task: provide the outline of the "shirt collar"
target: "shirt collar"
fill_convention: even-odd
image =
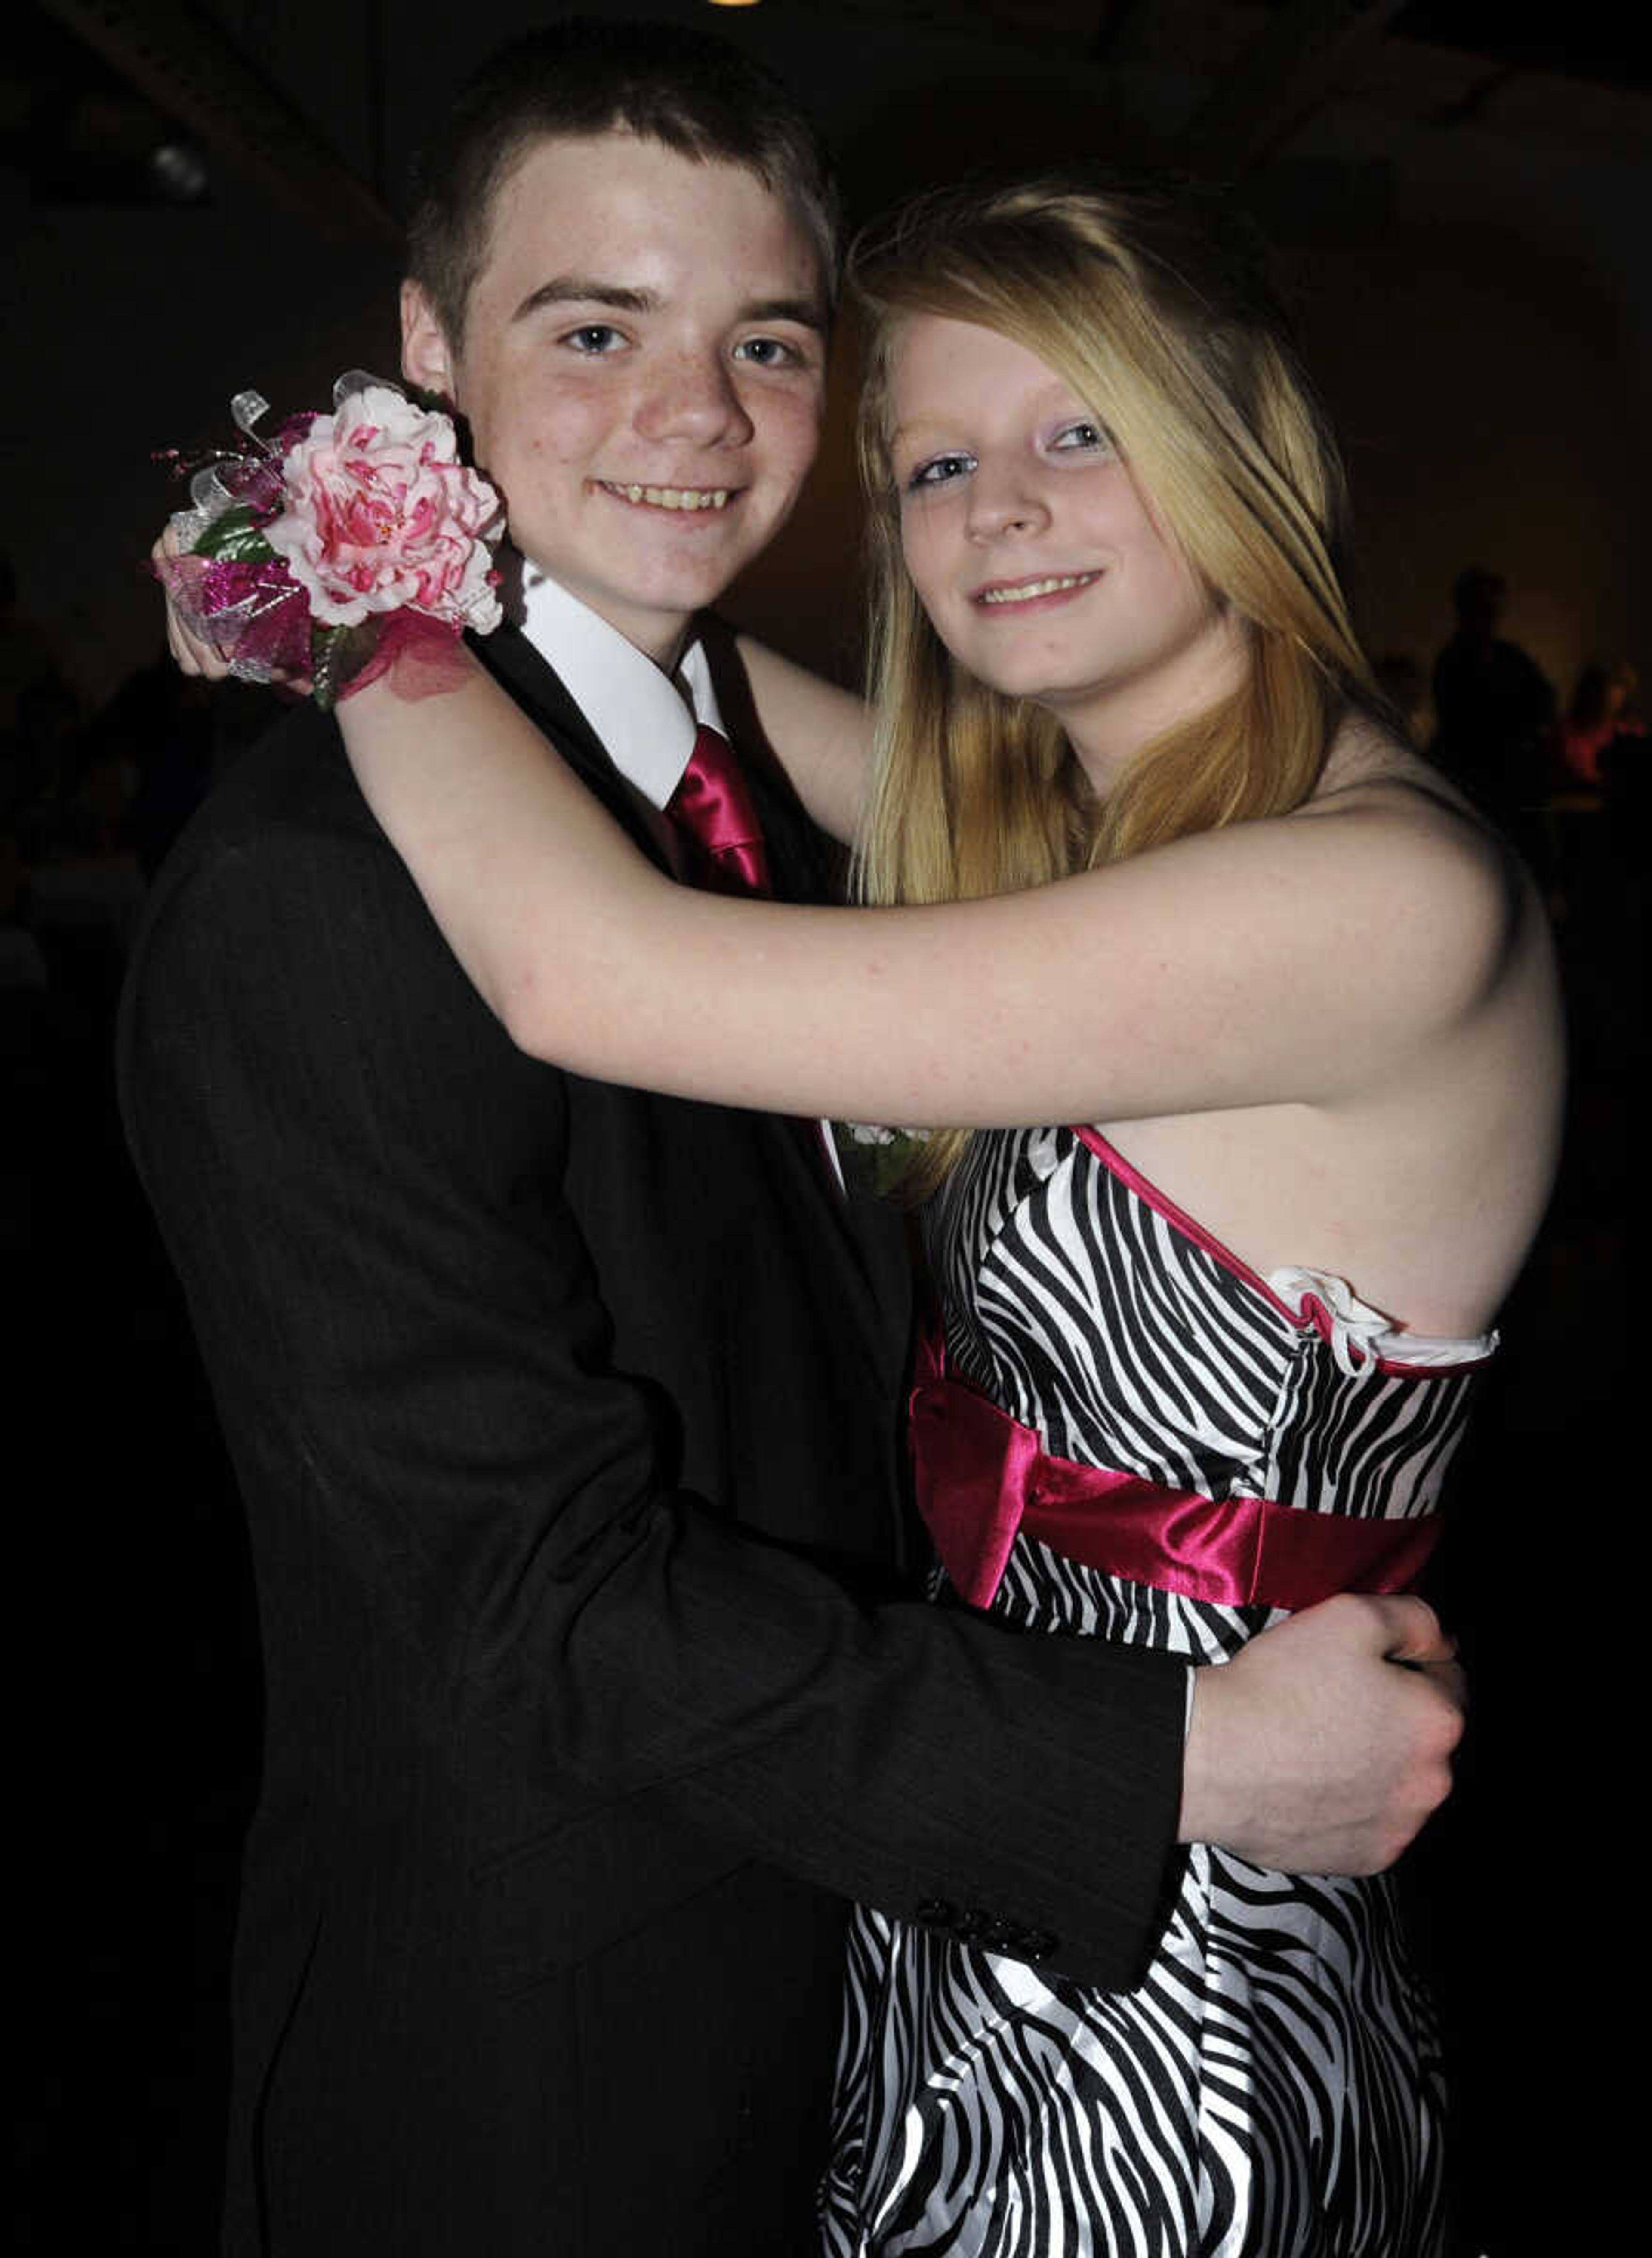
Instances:
[[[619,773],[657,807],[664,809],[688,766],[698,722],[723,729],[705,655],[698,636],[687,645],[674,675],[668,676],[606,621],[531,563],[523,560],[523,634],[557,673]]]

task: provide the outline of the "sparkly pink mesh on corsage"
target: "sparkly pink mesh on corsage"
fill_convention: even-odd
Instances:
[[[184,626],[217,649],[238,678],[305,689],[323,707],[381,677],[404,699],[433,695],[464,678],[461,633],[488,634],[501,619],[492,550],[504,531],[504,509],[496,491],[459,459],[450,418],[417,407],[394,387],[357,372],[337,380],[332,414],[290,416],[266,443],[255,431],[268,406],[256,392],[237,394],[231,413],[247,444],[195,471],[189,508],[171,520],[184,554],[156,566]]]

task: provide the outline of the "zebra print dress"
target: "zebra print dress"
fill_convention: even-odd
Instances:
[[[1440,2244],[1442,2092],[1434,2020],[1404,1948],[1386,1881],[1282,1876],[1202,1844],[1188,1850],[1179,1899],[1146,1980],[1130,1994],[1104,1994],[863,1907],[853,1923],[831,2165],[821,2195],[822,2245],[832,2258],[946,2253],[966,2258],[1424,2258]],[[1473,1377],[1495,1340],[1443,1342],[1397,1334],[1336,1279],[1303,1270],[1258,1277],[1157,1192],[1094,1132],[1060,1129],[979,1134],[926,1223],[953,1372],[1035,1431],[1050,1454],[1216,1497],[1258,1497],[1346,1516],[1407,1517],[1432,1512],[1463,1425]],[[1266,1608],[1195,1600],[1060,1558],[1022,1531],[990,1605],[1015,1624],[1137,1641],[1219,1664],[1275,1617]]]

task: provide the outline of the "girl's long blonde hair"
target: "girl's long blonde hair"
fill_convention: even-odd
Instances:
[[[869,903],[927,902],[1015,891],[1228,823],[1287,813],[1315,791],[1337,724],[1351,702],[1372,703],[1375,686],[1352,628],[1337,563],[1346,501],[1338,454],[1248,239],[1193,191],[1096,189],[1057,181],[925,198],[854,251],[851,279],[870,326],[859,445],[871,507],[870,688],[876,750],[867,823],[855,864],[857,893]],[[1199,577],[1245,627],[1251,666],[1236,693],[1178,722],[1142,749],[1106,800],[1097,802],[1055,716],[1036,704],[991,690],[947,654],[918,602],[902,561],[899,494],[890,455],[890,380],[904,322],[923,313],[976,323],[1020,344],[1056,373],[1106,430]],[[906,1183],[921,1196],[955,1166],[968,1133],[932,1135]]]

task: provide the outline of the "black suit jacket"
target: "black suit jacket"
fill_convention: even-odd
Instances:
[[[522,1057],[473,995],[357,792],[332,726],[306,710],[238,770],[188,833],[158,885],[128,986],[120,1071],[131,1141],[185,1286],[249,1511],[267,1683],[266,1772],[246,1855],[238,1944],[226,2248],[235,2253],[510,2258],[805,2252],[823,2142],[844,1901],[981,1909],[1085,1979],[1128,1982],[1154,1940],[1178,1786],[1182,1681],[1158,1658],[1055,1637],[1022,1638],[894,1590],[901,1314],[890,1229],[845,1213],[794,1124],[583,1081]],[[623,821],[627,798],[559,683],[520,637],[502,632],[488,659]],[[805,840],[800,817],[761,777],[761,805],[783,889]]]

